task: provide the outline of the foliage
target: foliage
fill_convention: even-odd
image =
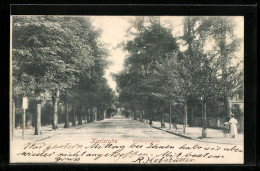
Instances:
[[[27,17],[14,17],[13,26],[13,67],[13,85],[19,90],[16,94],[25,94],[29,96],[32,96],[41,92],[45,92],[45,90],[53,90],[58,86],[62,89],[68,87],[76,81],[75,73],[78,72],[74,66],[65,62],[65,60],[71,56],[71,52],[73,45],[70,38],[73,33],[60,25],[60,18],[43,16],[29,16]]]
[[[113,91],[108,86],[106,81],[103,77],[108,64],[107,59],[108,51],[100,40],[101,31],[95,29],[92,25],[91,20],[87,17],[41,16],[13,16],[12,39],[12,91],[14,100],[20,95],[29,97],[29,100],[38,100],[40,96],[47,97],[54,94],[58,89],[60,92],[60,100],[65,101],[65,91],[70,99],[76,99],[81,103],[90,107],[98,107],[107,108],[114,103],[115,96]],[[43,108],[43,117],[47,116]]]
[[[123,108],[122,113],[127,119],[130,115],[130,111],[125,109],[124,110]]]
[[[117,109],[115,108],[109,107],[111,108],[108,108],[106,112],[108,118],[109,116],[109,119],[112,115],[117,113]]]
[[[188,45],[187,50],[182,53],[176,53],[169,54],[169,58],[164,59],[163,64],[158,66],[161,75],[159,77],[167,76],[168,84],[164,83],[165,89],[164,93],[178,101],[182,99],[197,101],[202,97],[207,101],[215,101],[224,96],[227,92],[230,96],[233,88],[242,84],[242,71],[238,69],[240,63],[236,66],[230,66],[231,61],[235,58],[234,54],[238,49],[238,41],[234,36],[232,32],[233,27],[231,20],[217,17],[186,17],[184,20],[184,35],[181,37],[184,41],[184,45]],[[223,27],[230,32],[229,38],[230,43],[225,45],[221,51],[225,51],[227,57],[221,55],[219,49],[227,40],[220,36],[223,32]],[[213,49],[205,52],[205,48],[211,36],[216,40],[213,43]],[[222,26],[219,26],[221,22]]]
[[[157,91],[158,86],[154,86],[156,81],[154,78],[157,63],[166,58],[166,54],[174,50],[178,50],[178,46],[175,38],[171,35],[171,30],[167,28],[162,26],[160,22],[160,18],[156,17],[136,17],[136,20],[132,24],[131,30],[134,26],[135,30],[136,31],[132,31],[133,39],[130,40],[124,43],[124,50],[128,51],[128,55],[125,61],[125,70],[114,76],[118,86],[119,98],[122,107],[129,109],[145,108],[149,108],[156,100],[157,97],[151,92]]]
[[[143,109],[148,107],[148,111],[154,108],[168,108],[168,104],[170,99],[178,103],[187,102],[187,101],[199,104],[202,99],[206,103],[216,102],[225,98],[223,97],[230,97],[235,93],[235,89],[243,84],[243,70],[241,65],[242,61],[236,61],[238,58],[237,53],[239,50],[241,40],[237,38],[234,32],[235,25],[231,18],[227,17],[185,17],[183,21],[183,35],[179,38],[187,48],[184,52],[180,52],[176,41],[178,38],[172,35],[170,29],[163,27],[160,23],[160,17],[136,17],[136,19],[131,21],[132,26],[128,29],[131,39],[124,44],[124,49],[129,53],[125,61],[125,69],[120,73],[114,76],[118,86],[119,100],[122,106],[127,109]],[[238,65],[233,65],[235,60]],[[179,113],[176,107],[176,113]]]

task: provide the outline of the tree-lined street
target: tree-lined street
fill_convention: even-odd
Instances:
[[[216,119],[220,117],[224,118],[228,121],[232,114],[235,112],[237,117],[241,117],[240,113],[234,110],[230,103],[230,99],[238,93],[243,94],[243,59],[235,53],[240,50],[241,40],[234,34],[235,24],[231,18],[227,17],[184,17],[182,22],[183,30],[182,36],[176,36],[171,33],[174,28],[169,28],[162,23],[160,17],[136,17],[129,32],[132,37],[130,40],[123,42],[123,47],[127,54],[124,66],[124,70],[114,76],[117,83],[117,90],[119,93],[119,104],[123,107],[132,115],[135,120],[138,117],[142,121],[147,119],[152,126],[153,120],[161,120],[161,127],[165,128],[165,120],[171,123],[181,123],[183,126],[183,134],[187,133],[186,129],[188,125],[193,126],[196,124],[194,120],[195,116],[201,118],[200,125],[202,128],[202,137],[207,139],[207,128],[209,124],[208,117],[212,117]],[[223,103],[223,108],[219,109],[219,103]],[[186,47],[184,51],[179,48],[181,48]]]
[[[35,127],[35,135],[41,135],[41,125],[51,124],[54,131],[58,129],[58,124],[63,121],[65,129],[69,127],[69,122],[72,122],[72,126],[76,126],[76,121],[80,126],[83,120],[90,122],[103,119],[107,110],[111,109],[112,105],[115,101],[115,95],[112,89],[108,86],[107,81],[103,76],[108,63],[107,59],[108,51],[99,39],[100,35],[100,30],[94,29],[89,18],[67,17],[39,16],[20,16],[18,17],[13,17],[12,52],[12,102],[11,106],[12,114],[12,134],[18,125],[23,131],[30,121],[30,125]],[[111,114],[107,112],[107,117]]]
[[[237,27],[232,17],[203,16],[199,17],[182,17],[181,23],[178,27],[182,34],[173,34],[176,28],[172,25],[177,18],[168,17],[169,21],[158,16],[139,16],[127,18],[128,27],[124,41],[117,40],[117,46],[112,48],[102,38],[102,28],[93,26],[94,21],[89,17],[55,16],[14,16],[12,20],[12,98],[10,106],[12,123],[11,128],[11,137],[15,139],[20,138],[26,139],[32,133],[27,129],[34,129],[34,135],[41,137],[50,134],[43,129],[48,128],[55,134],[60,130],[71,130],[75,128],[71,133],[77,140],[85,132],[90,135],[97,134],[96,129],[100,129],[102,136],[114,134],[122,138],[124,132],[133,132],[128,135],[134,136],[143,135],[153,136],[151,132],[156,131],[143,123],[158,127],[163,130],[166,128],[170,130],[178,124],[181,128],[181,134],[189,135],[197,127],[201,128],[200,133],[202,138],[210,138],[212,133],[207,128],[223,130],[227,129],[224,124],[230,121],[231,116],[236,118],[235,127],[242,135],[244,128],[243,97],[244,93],[243,72],[243,37],[235,33]],[[111,74],[117,86],[115,91],[111,88],[105,74],[110,64],[108,57],[116,47],[126,52],[124,56],[116,56],[116,58],[124,58],[124,68],[119,72]],[[181,141],[182,139],[174,135],[158,134],[159,138],[173,137]],[[120,111],[120,117],[108,120]],[[65,132],[54,137],[66,136]],[[121,118],[121,113],[125,118]]]
[[[95,122],[88,124],[86,124],[69,129],[68,132],[64,129],[59,132],[58,131],[53,134],[46,134],[41,137],[39,136],[33,136],[33,130],[28,130],[26,141],[30,142],[31,138],[36,141],[42,139],[46,142],[53,142],[57,143],[66,142],[88,142],[92,140],[92,138],[103,139],[109,139],[113,138],[122,141],[126,140],[129,141],[141,139],[161,140],[165,140],[172,139],[175,141],[183,141],[183,138],[152,128],[148,125],[141,123],[125,117],[121,115],[122,116],[116,116],[110,119],[106,119],[102,121]],[[51,126],[45,128],[44,132],[51,132]],[[50,136],[55,135],[51,137],[46,139],[45,138]],[[18,132],[18,136],[22,131]]]
[[[26,140],[19,139],[19,135],[11,145],[12,151],[12,158],[16,158],[15,162],[38,162],[42,163],[51,162],[59,163],[64,162],[81,163],[129,163],[138,164],[143,163],[148,164],[168,162],[169,163],[181,161],[182,156],[187,158],[183,162],[200,162],[205,163],[209,162],[219,163],[223,163],[227,162],[226,156],[236,154],[236,158],[229,159],[228,162],[231,163],[239,161],[243,158],[243,146],[239,141],[222,143],[222,141],[216,142],[189,139],[178,136],[153,128],[148,124],[138,122],[121,115],[117,115],[112,118],[87,124],[79,125],[73,128],[60,129],[55,132],[50,131],[51,127],[42,127],[44,134],[37,136],[33,135],[33,130],[27,130]],[[200,159],[195,156],[203,156],[204,159]],[[16,134],[21,135],[21,131],[17,131]],[[211,133],[217,133],[216,130]],[[216,158],[221,159],[216,161]],[[144,155],[145,157],[140,157]]]
[[[69,129],[60,129],[55,132],[51,131],[51,126],[46,126],[42,128],[43,134],[39,136],[34,136],[34,130],[30,129],[26,130],[26,140],[22,141],[21,144],[26,144],[26,142],[30,142],[39,141],[60,143],[65,142],[88,142],[92,140],[92,138],[103,139],[109,139],[113,138],[121,141],[146,140],[169,141],[177,144],[193,142],[191,143],[200,143],[204,144],[211,143],[218,143],[210,140],[203,141],[197,137],[197,139],[191,139],[176,135],[168,133],[162,130],[156,129],[147,124],[140,122],[134,120],[130,118],[126,118],[122,115],[116,115],[115,117],[101,121],[76,126]],[[242,145],[241,139],[232,141],[224,142],[225,138],[221,130],[216,130],[212,129],[210,132],[214,134],[214,138],[218,133],[221,138],[217,141],[221,144],[235,144]],[[16,140],[21,140],[21,129],[19,132],[17,129],[16,134],[17,135]],[[153,125],[159,128],[161,127],[157,124],[156,123]]]

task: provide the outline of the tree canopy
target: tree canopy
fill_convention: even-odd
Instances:
[[[13,18],[12,53],[13,71],[13,75],[12,79],[13,83],[13,95],[15,96],[19,94],[25,95],[31,98],[37,97],[40,93],[49,92],[55,92],[58,88],[63,95],[66,90],[73,96],[80,96],[86,98],[91,95],[91,91],[103,93],[109,92],[113,93],[105,82],[103,77],[108,63],[106,58],[108,55],[108,51],[100,40],[101,31],[96,29],[92,25],[91,20],[87,17],[74,17],[52,16],[18,16]],[[104,98],[95,101],[95,106],[99,103],[106,103],[99,100],[109,100]],[[103,87],[99,89],[94,87]]]
[[[180,37],[172,34],[172,29],[164,27],[160,22],[160,17],[136,17],[136,19],[131,21],[132,25],[129,29],[131,39],[124,44],[124,48],[128,53],[125,62],[125,69],[115,77],[118,86],[119,96],[119,101],[124,104],[138,106],[145,106],[144,101],[154,99],[151,101],[165,101],[173,100],[177,102],[198,101],[202,99],[206,102],[213,102],[222,99],[226,99],[232,96],[235,88],[242,85],[243,75],[243,69],[241,69],[241,61],[233,63],[237,58],[236,52],[239,52],[240,41],[234,33],[235,25],[231,18],[227,17],[184,17],[183,22],[183,35]],[[180,43],[176,40],[181,40],[183,46],[188,47],[183,51],[179,50]]]

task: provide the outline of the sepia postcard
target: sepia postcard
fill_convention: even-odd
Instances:
[[[89,16],[55,15],[11,15],[10,46],[10,163],[15,164],[23,163],[80,164],[231,164],[244,164],[244,16]]]

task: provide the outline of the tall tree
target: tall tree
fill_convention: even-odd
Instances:
[[[58,121],[58,112],[57,112],[59,100],[69,101],[66,99],[75,93],[78,100],[80,95],[80,91],[74,91],[80,87],[83,92],[84,90],[84,84],[91,84],[91,80],[95,80],[93,85],[94,87],[96,83],[104,74],[104,70],[107,63],[106,59],[107,51],[99,40],[100,34],[100,30],[95,30],[91,24],[91,21],[86,17],[37,16],[20,16],[13,18],[13,78],[13,94],[16,98],[17,94],[21,94],[35,98],[40,95],[41,92],[51,92],[53,97],[53,128],[56,129]],[[68,127],[68,112],[66,112],[66,122],[65,127]],[[65,105],[65,111],[68,111],[68,105]],[[64,95],[69,93],[70,96]]]
[[[72,35],[71,31],[61,26],[62,18],[41,16],[20,16],[14,18],[13,26],[13,60],[19,69],[19,71],[14,71],[14,77],[15,79],[14,86],[18,85],[23,91],[22,93],[33,97],[38,96],[42,92],[49,91],[53,92],[54,102],[53,110],[54,112],[54,116],[53,125],[56,130],[57,126],[57,108],[59,91],[66,88],[75,83],[76,79],[73,75],[77,72],[76,66],[66,64],[64,58],[68,57],[71,53],[71,49],[70,38]],[[23,85],[16,84],[16,82],[20,82]]]
[[[128,98],[131,97],[130,104],[133,104],[133,110],[138,102],[140,105],[141,111],[144,110],[149,115],[145,115],[146,119],[150,118],[150,122],[151,122],[153,110],[151,107],[154,100],[154,96],[150,93],[154,88],[150,83],[153,76],[152,76],[155,70],[156,62],[166,57],[165,53],[171,52],[174,50],[178,50],[178,46],[175,39],[172,35],[170,30],[163,26],[160,21],[160,17],[138,17],[132,22],[132,26],[128,29],[133,31],[132,32],[133,39],[126,42],[124,48],[129,54],[125,61],[125,70],[119,74],[116,80],[119,86],[120,94],[119,99],[123,100],[123,96]]]
[[[230,117],[230,104],[229,100],[233,95],[233,89],[243,84],[243,74],[242,63],[243,59],[239,58],[236,53],[240,50],[241,39],[236,36],[234,32],[236,26],[233,19],[230,17],[207,17],[202,23],[198,30],[200,32],[209,39],[209,38],[213,38],[214,42],[214,45],[211,51],[210,50],[211,55],[214,59],[215,70],[217,70],[217,75],[219,79],[219,91],[224,100],[226,115]],[[236,65],[233,64],[236,63]]]
[[[234,53],[237,49],[238,41],[233,36],[234,42],[230,36],[229,40],[230,44],[223,46],[223,40],[227,41],[227,36],[225,37],[222,31],[214,31],[214,29],[217,25],[219,18],[209,17],[186,17],[184,20],[184,34],[182,38],[187,46],[187,50],[183,53],[173,53],[168,56],[170,57],[165,59],[162,66],[158,65],[160,77],[167,76],[168,83],[164,84],[166,90],[164,94],[172,95],[174,99],[182,99],[185,101],[190,100],[195,101],[202,100],[203,105],[203,132],[202,136],[206,138],[206,102],[215,101],[221,97],[225,96],[225,92],[232,92],[231,88],[240,83],[239,78],[242,75],[237,72],[236,67],[229,67],[229,64],[234,56]],[[221,56],[219,52],[223,51],[223,47],[229,50],[229,56]],[[214,47],[213,50],[209,51],[205,50],[209,43]],[[223,76],[228,73],[230,79],[223,79]],[[228,72],[222,72],[223,68],[227,68],[228,66],[229,68]],[[185,116],[184,123],[187,122],[187,112],[185,112]],[[210,42],[211,37],[219,41]],[[228,29],[234,29],[233,25]],[[184,111],[188,111],[185,106]],[[162,96],[159,92],[158,96]],[[222,26],[220,30],[223,30]],[[223,26],[223,22],[221,22]],[[222,34],[215,34],[220,33]]]

